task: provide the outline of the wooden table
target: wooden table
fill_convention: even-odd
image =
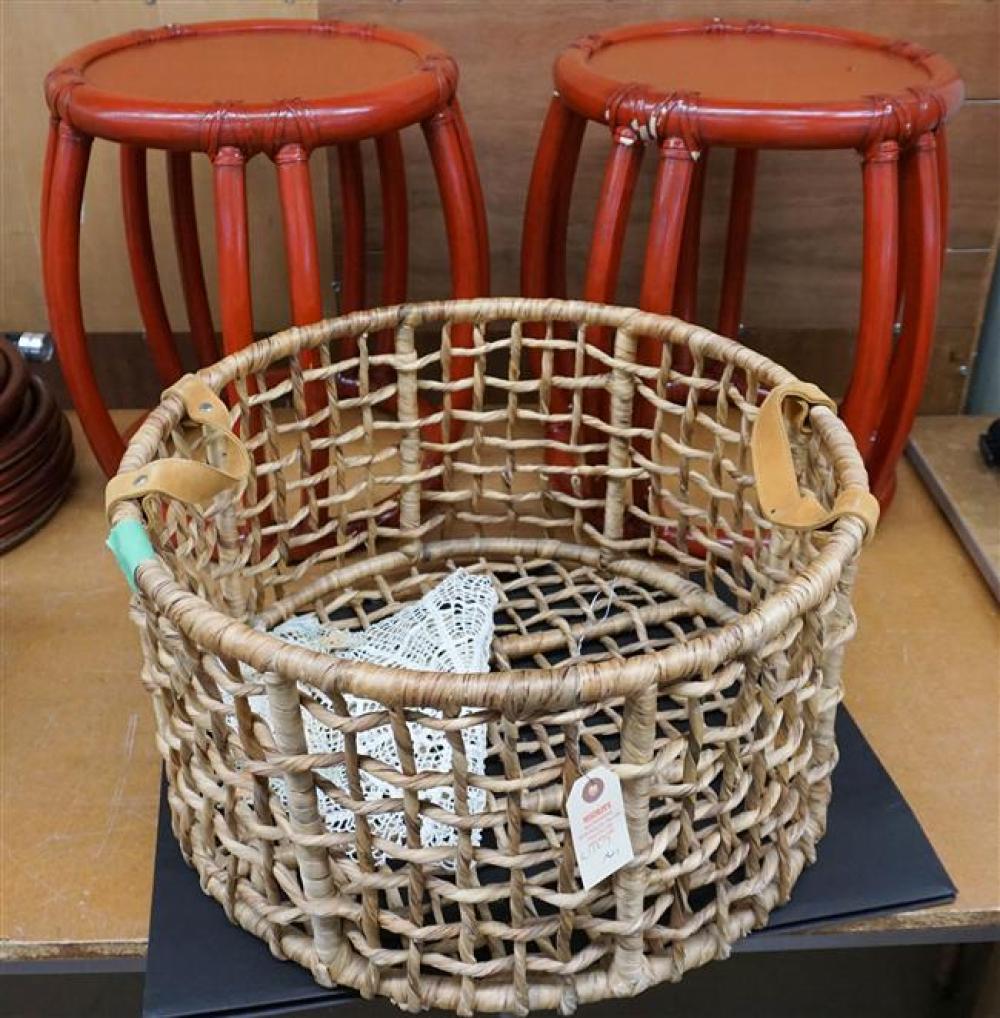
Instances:
[[[105,965],[141,967],[146,945],[159,781],[151,708],[138,680],[139,646],[127,613],[127,589],[104,546],[103,477],[74,423],[79,457],[77,489],[52,522],[32,540],[0,560],[0,961],[12,968],[48,959],[83,968]],[[909,466],[902,465],[897,498],[874,544],[865,553],[856,600],[862,627],[846,663],[847,704],[920,820],[960,892],[949,905],[834,926],[798,939],[800,947],[906,940],[985,939],[1000,920],[1000,787],[999,634],[997,606],[979,574]]]

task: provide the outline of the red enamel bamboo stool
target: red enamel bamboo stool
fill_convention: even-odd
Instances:
[[[315,214],[312,201],[310,155],[328,145],[337,147],[343,221],[341,312],[365,307],[365,202],[361,143],[373,139],[380,176],[384,257],[379,302],[392,305],[405,300],[408,268],[407,195],[400,130],[420,124],[432,161],[447,231],[453,297],[482,296],[488,288],[486,216],[472,148],[456,95],[458,73],[454,60],[426,39],[374,26],[325,21],[270,20],[192,24],[130,33],[93,44],[67,57],[47,76],[45,90],[52,117],[45,163],[42,203],[43,266],[50,321],[64,376],[88,438],[105,473],[114,474],[125,446],[101,397],[88,351],[80,291],[79,258],[80,215],[91,143],[95,138],[119,143],[122,202],[130,265],[146,337],[158,376],[166,387],[181,377],[182,367],[160,288],[149,220],[146,150],[165,149],[175,244],[189,325],[197,356],[204,366],[219,357],[202,264],[192,187],[192,154],[205,153],[213,167],[222,353],[232,352],[253,341],[245,169],[248,159],[262,154],[274,162],[278,183],[293,324],[308,324],[323,317]],[[325,405],[325,396],[306,385],[306,401]],[[471,370],[471,359],[457,358],[456,371]],[[372,348],[377,354],[391,337],[377,337]],[[356,379],[342,378],[339,384],[349,389]],[[455,333],[454,343],[472,341]]]
[[[522,257],[522,292],[527,296],[566,295],[566,233],[576,166],[587,121],[606,124],[612,135],[590,246],[583,296],[589,300],[614,303],[626,226],[640,164],[647,146],[655,146],[659,159],[639,302],[642,309],[695,320],[701,207],[708,154],[712,147],[732,147],[735,153],[718,331],[733,337],[739,332],[758,149],[856,149],[861,156],[864,203],[862,295],[856,351],[850,385],[840,410],[868,464],[873,489],[885,506],[892,499],[896,471],[924,386],[932,342],[947,222],[948,182],[945,122],[961,103],[965,88],[952,65],[921,47],[838,29],[757,22],[729,23],[716,19],[709,22],[642,24],[584,37],[560,54],[554,67],[555,87],[536,154],[525,212]]]

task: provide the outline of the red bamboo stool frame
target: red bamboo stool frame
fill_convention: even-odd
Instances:
[[[641,24],[587,36],[563,51],[554,64],[555,91],[543,126],[530,183],[523,230],[522,291],[526,296],[566,296],[566,238],[574,176],[587,121],[606,124],[612,136],[589,252],[583,298],[614,303],[627,220],[640,164],[647,146],[656,146],[658,165],[639,302],[641,309],[694,320],[701,210],[706,164],[711,147],[736,148],[718,327],[723,336],[738,334],[748,252],[758,149],[856,149],[861,157],[864,200],[863,273],[859,331],[851,382],[840,410],[866,460],[876,495],[887,506],[895,490],[895,472],[922,395],[930,354],[947,226],[948,178],[945,120],[960,107],[965,86],[945,59],[920,47],[850,31],[812,26],[714,20],[704,22]],[[606,394],[591,391],[588,412],[603,416]],[[658,364],[659,349],[651,343],[644,353],[648,363]]]
[[[177,25],[105,39],[69,55],[46,77],[45,93],[52,116],[45,162],[41,213],[44,278],[51,325],[66,381],[92,449],[108,476],[116,470],[125,445],[101,397],[89,355],[80,295],[79,226],[90,147],[95,138],[119,143],[123,208],[130,266],[149,348],[160,380],[168,387],[183,373],[160,287],[150,227],[146,177],[146,149],[165,149],[175,244],[190,330],[200,364],[208,365],[219,357],[202,265],[191,178],[192,153],[205,153],[213,163],[222,353],[238,350],[253,340],[253,326],[245,172],[248,159],[264,154],[276,165],[293,324],[307,324],[322,318],[322,292],[309,156],[319,148],[337,147],[343,215],[341,311],[350,313],[365,306],[365,202],[360,143],[374,138],[380,177],[384,253],[380,303],[395,304],[405,300],[408,268],[407,196],[400,130],[420,124],[435,172],[447,232],[453,297],[480,296],[488,291],[486,215],[472,147],[456,94],[458,72],[454,60],[427,39],[379,27],[330,21],[258,20]],[[306,404],[325,404],[325,393],[305,384]],[[472,359],[456,358],[454,372],[471,371]],[[372,352],[383,352],[387,337],[375,337]],[[338,384],[349,388],[357,380],[343,377]]]

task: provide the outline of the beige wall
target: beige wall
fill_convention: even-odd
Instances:
[[[41,87],[46,72],[60,57],[93,40],[130,30],[177,22],[244,17],[289,17],[316,19],[316,0],[157,0],[0,0],[0,50],[3,95],[0,276],[0,329],[44,329],[46,320],[40,272],[38,213],[42,164],[48,120]],[[87,327],[97,332],[136,331],[140,326],[127,266],[118,188],[117,147],[97,142],[93,148],[86,190],[82,239],[82,273]],[[274,167],[260,156],[249,163],[249,200],[254,256],[254,298],[258,329],[277,329],[288,323],[280,221],[275,195]],[[154,153],[149,158],[150,202],[160,273],[172,322],[179,331],[187,331],[172,244],[163,158]],[[210,292],[214,293],[215,270],[210,169],[205,157],[194,161],[199,221]],[[321,229],[330,236],[324,160],[318,158],[314,178]],[[329,247],[323,251],[329,276]]]

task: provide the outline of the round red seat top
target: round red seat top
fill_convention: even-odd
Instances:
[[[919,47],[839,29],[754,22],[729,23],[717,21],[634,25],[580,39],[561,54],[556,65],[556,84],[565,101],[589,118],[649,129],[654,134],[672,114],[677,129],[716,143],[817,145],[862,144],[873,131],[873,121],[886,120],[880,127],[889,137],[929,131],[959,106],[964,86],[953,67],[941,57]]]
[[[453,60],[432,43],[417,36],[366,25],[319,21],[271,20],[190,24],[130,33],[93,44],[70,55],[50,73],[45,87],[52,112],[86,134],[159,147],[205,149],[205,121],[257,121],[280,114],[292,122],[299,118],[303,143],[327,143],[369,136],[422,120],[441,108],[454,92],[457,76]],[[210,142],[256,148],[253,137],[221,139],[214,135]]]
[[[863,95],[900,92],[910,87],[925,87],[932,77],[926,67],[891,52],[793,36],[715,33],[630,39],[595,52],[589,63],[592,72],[623,81],[638,80],[665,91],[696,91],[707,96],[759,102],[823,102],[856,100]]]
[[[268,103],[282,98],[325,99],[378,88],[415,72],[422,61],[419,52],[375,38],[302,31],[244,31],[208,34],[187,34],[167,37],[150,46],[128,46],[113,50],[88,63],[83,70],[84,80],[98,90],[164,102],[217,103],[225,99]]]

